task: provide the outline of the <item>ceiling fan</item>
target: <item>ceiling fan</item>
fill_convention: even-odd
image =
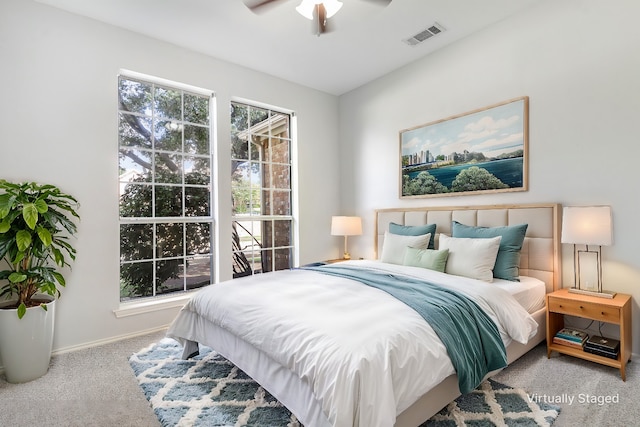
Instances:
[[[343,2],[338,0],[302,0],[300,4],[296,7],[296,11],[306,18],[314,22],[313,28],[314,32],[317,36],[329,31],[327,20],[336,14],[343,5]],[[281,2],[284,0],[243,0],[244,4],[252,11],[256,13],[260,13],[264,11],[269,7]],[[377,3],[384,7],[388,5],[393,0],[364,0],[373,3]]]

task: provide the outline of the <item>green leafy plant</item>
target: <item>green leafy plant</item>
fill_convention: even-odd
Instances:
[[[58,188],[52,185],[43,185],[35,183],[12,183],[5,180],[0,180],[0,221],[0,258],[9,268],[0,272],[0,296],[9,299],[18,297],[16,303],[8,308],[17,308],[17,316],[23,318],[27,308],[39,305],[46,310],[45,302],[37,299],[37,294],[47,294],[57,298],[61,295],[59,287],[64,287],[66,282],[59,270],[66,266],[70,266],[69,261],[75,260],[76,250],[69,242],[69,238],[75,234],[77,229],[72,217],[80,219],[76,211],[79,205],[73,196],[64,193]]]

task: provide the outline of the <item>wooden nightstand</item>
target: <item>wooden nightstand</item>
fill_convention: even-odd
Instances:
[[[622,380],[626,380],[625,369],[627,363],[630,359],[632,347],[631,318],[631,295],[617,293],[613,299],[609,299],[573,293],[569,293],[567,289],[561,289],[546,295],[547,315],[547,352],[549,358],[552,351],[577,357],[619,369]],[[569,315],[619,325],[620,337],[620,348],[618,358],[612,359],[594,354],[588,353],[580,349],[556,344],[552,341],[555,334],[564,327],[564,315]]]

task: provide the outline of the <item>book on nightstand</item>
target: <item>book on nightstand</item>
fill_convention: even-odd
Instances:
[[[555,334],[555,337],[561,338],[567,340],[573,341],[582,344],[590,337],[586,333],[581,331],[569,328],[563,328]]]
[[[587,340],[580,342],[563,338],[558,336],[554,336],[553,339],[553,343],[580,349],[583,349],[584,344]]]
[[[584,346],[584,351],[613,359],[618,359],[619,347],[620,343],[619,340],[604,337],[600,336],[591,336],[587,341]]]

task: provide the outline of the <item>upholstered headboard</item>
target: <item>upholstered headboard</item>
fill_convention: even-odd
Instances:
[[[376,259],[381,252],[385,231],[387,231],[391,222],[403,225],[413,225],[436,224],[436,248],[438,247],[439,233],[451,235],[451,225],[454,220],[467,225],[489,227],[528,224],[520,260],[520,275],[538,278],[546,283],[547,293],[560,288],[561,269],[560,256],[560,216],[561,210],[559,204],[530,204],[528,205],[501,205],[449,207],[396,208],[376,210],[376,234],[375,239]]]

